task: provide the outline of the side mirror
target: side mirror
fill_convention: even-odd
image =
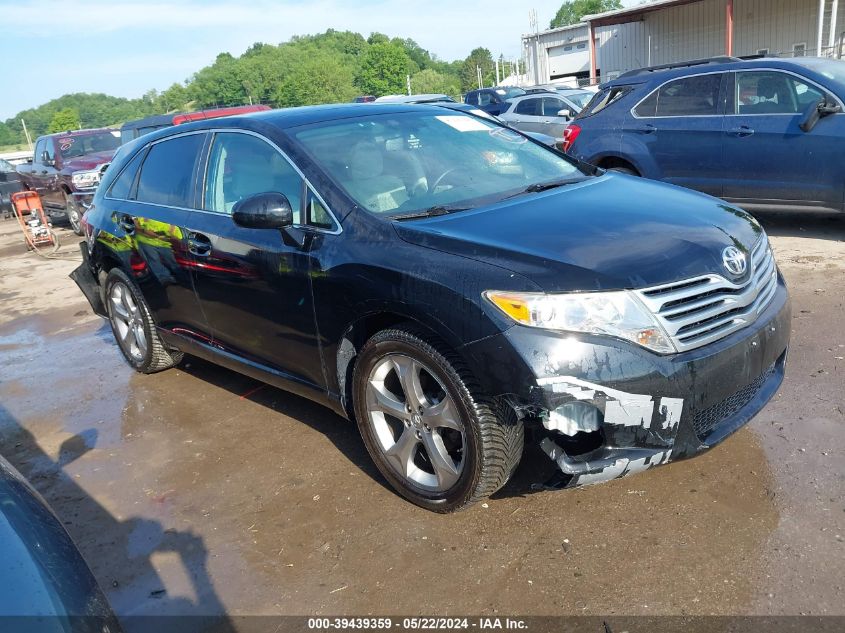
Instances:
[[[837,104],[829,102],[823,98],[818,101],[810,104],[805,111],[799,124],[800,129],[806,133],[812,131],[821,118],[841,112],[841,107]]]
[[[562,117],[568,119],[570,119],[572,115],[571,116],[571,111],[568,109],[562,109],[558,111],[557,115],[558,117]]]
[[[49,166],[53,165],[55,161],[51,158],[50,157],[48,151],[44,150],[46,151],[43,151],[40,158],[41,158],[41,162],[43,165],[47,165]]]
[[[239,226],[247,228],[270,229],[280,229],[291,226],[293,222],[293,213],[289,201],[285,195],[275,192],[267,192],[250,196],[236,203],[233,209],[233,221]]]

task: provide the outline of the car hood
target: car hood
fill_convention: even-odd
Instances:
[[[69,171],[74,171],[91,170],[111,161],[117,150],[110,150],[108,151],[98,152],[70,159],[63,162],[63,169]]]
[[[525,276],[546,291],[605,290],[648,287],[712,273],[732,278],[724,267],[722,253],[727,246],[735,246],[748,253],[762,234],[762,228],[749,214],[712,197],[645,179],[613,174],[606,175],[539,194],[529,194],[487,207],[427,219],[394,223],[399,236],[408,242],[489,263]]]

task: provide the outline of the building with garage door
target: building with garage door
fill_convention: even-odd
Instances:
[[[557,80],[577,79],[584,83],[609,80],[631,69],[723,55],[746,56],[845,56],[845,1],[840,12],[839,0],[658,0],[648,4],[586,17],[583,23],[523,36],[523,48],[529,81],[539,84]]]

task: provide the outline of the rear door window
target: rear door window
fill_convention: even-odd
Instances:
[[[143,202],[174,207],[193,208],[194,176],[196,164],[205,138],[205,133],[196,133],[178,137],[155,143],[150,149],[141,169],[136,200]]]
[[[475,92],[471,92],[466,94],[465,99],[465,103],[472,105],[478,105],[478,94]]]
[[[681,78],[667,83],[660,87],[639,104],[635,110],[637,116],[646,117],[652,116],[663,117],[709,116],[719,115],[719,99],[721,88],[722,74],[709,74]]]

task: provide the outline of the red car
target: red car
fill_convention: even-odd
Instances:
[[[120,144],[118,130],[102,129],[87,129],[49,135],[39,137],[36,141],[33,157],[16,168],[24,189],[35,191],[40,195],[46,211],[52,218],[66,218],[76,234],[82,235],[80,220],[84,211],[84,202],[92,196],[100,180],[102,173],[108,165]]]

